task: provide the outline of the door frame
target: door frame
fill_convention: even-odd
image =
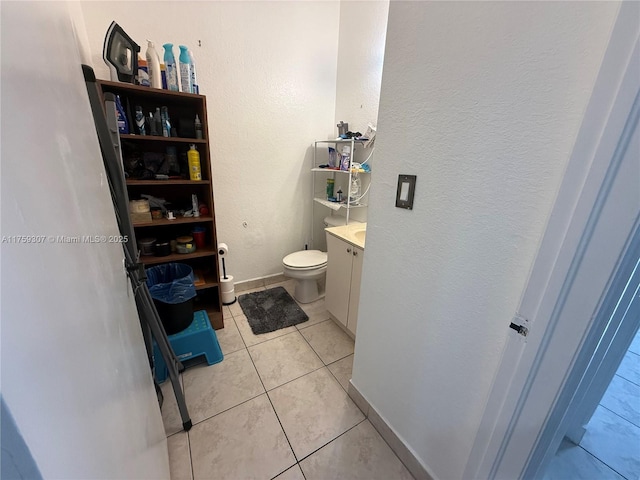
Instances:
[[[621,260],[620,253],[629,249],[629,235],[638,219],[636,215],[610,215],[602,210],[621,200],[610,192],[617,173],[616,154],[624,145],[624,133],[633,108],[637,108],[638,93],[640,89],[640,26],[637,21],[640,15],[640,3],[623,1],[620,7],[595,85],[543,238],[513,322],[524,324],[530,333],[525,337],[511,329],[464,473],[464,478],[520,478],[524,473],[561,392],[593,325],[592,317],[604,300],[602,293],[606,291]],[[578,305],[568,302],[570,291],[578,286],[582,289],[584,300]],[[626,185],[626,200],[637,201],[637,192]],[[596,263],[597,267],[585,283],[585,272]],[[606,251],[593,250],[604,246]]]

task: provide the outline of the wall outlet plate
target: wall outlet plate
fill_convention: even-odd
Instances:
[[[396,201],[396,207],[406,209],[412,210],[413,206],[415,187],[417,176],[400,174],[398,178]]]

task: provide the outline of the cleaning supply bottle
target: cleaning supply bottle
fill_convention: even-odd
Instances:
[[[152,41],[147,40],[148,44],[146,52],[146,60],[149,77],[150,85],[152,88],[156,88],[160,89],[162,86],[161,74],[159,57],[157,52]]]
[[[202,124],[199,118],[198,114],[197,113],[195,119],[194,123],[195,129],[196,139],[202,139],[203,137]]]
[[[191,65],[188,53],[188,48],[183,45],[179,45],[180,53],[179,57],[180,75],[180,80],[182,88],[181,92],[192,93],[192,88]]]
[[[118,130],[120,134],[129,134],[130,130],[129,129],[129,123],[125,114],[121,101],[120,96],[116,94],[116,100],[115,105],[116,115]]]
[[[189,49],[188,54],[191,66],[191,75],[192,83],[191,81],[192,87],[192,93],[197,94],[199,94],[199,87],[197,79],[196,68],[196,67],[192,51],[190,50]]]
[[[145,121],[145,117],[141,106],[136,106],[135,109],[135,120],[139,135],[146,135]]]
[[[190,180],[194,181],[198,181],[202,180],[201,168],[200,161],[200,156],[194,144],[191,144],[187,155],[188,159],[189,171]]]
[[[173,54],[173,44],[167,43],[163,45],[165,50],[164,55],[164,60],[166,72],[167,84],[168,90],[175,91],[179,91],[178,82],[177,72],[177,68],[175,58]]]

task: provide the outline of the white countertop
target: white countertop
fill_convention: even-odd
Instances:
[[[358,233],[361,232],[366,232],[367,223],[355,223],[352,224],[341,226],[325,228],[326,232],[357,247],[364,249],[366,233]]]

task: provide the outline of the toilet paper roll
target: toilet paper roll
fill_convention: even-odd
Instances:
[[[218,253],[220,257],[225,257],[228,253],[228,247],[226,243],[219,243],[218,246]]]
[[[233,278],[235,278],[231,275],[228,275],[226,279],[223,277],[220,278],[220,291],[223,293],[232,292],[234,289],[234,285]]]

